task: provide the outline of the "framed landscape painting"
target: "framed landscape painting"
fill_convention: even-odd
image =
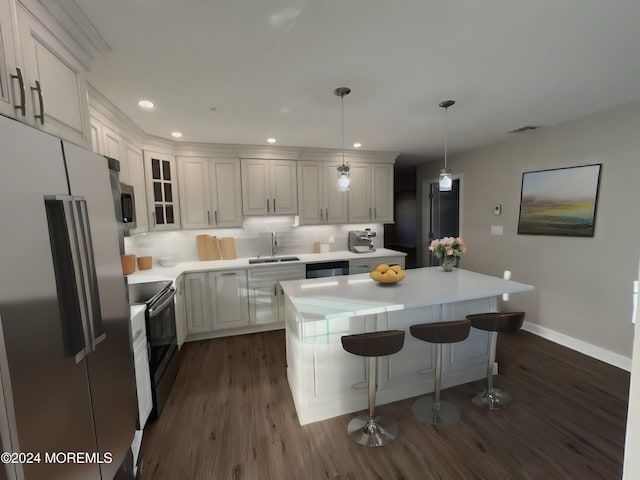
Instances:
[[[518,234],[550,235],[563,236],[593,237],[598,196],[601,163],[581,166],[529,172],[523,173],[522,182],[520,210],[518,228]]]

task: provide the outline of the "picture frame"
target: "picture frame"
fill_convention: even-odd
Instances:
[[[601,169],[602,164],[590,164],[579,166],[524,172],[522,176],[520,209],[517,234],[580,237],[594,237]]]

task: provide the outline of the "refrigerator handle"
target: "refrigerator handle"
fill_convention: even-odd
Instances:
[[[76,224],[70,195],[58,195],[56,196],[45,196],[44,200],[49,232],[50,243],[58,296],[59,312],[62,330],[63,349],[66,357],[74,357],[77,364],[91,351],[87,328],[87,316],[83,277],[82,273],[79,246],[77,242]]]
[[[77,230],[85,282],[86,296],[86,302],[88,314],[87,324],[89,337],[92,350],[95,350],[97,345],[107,337],[103,327],[100,303],[98,284],[89,219],[86,201],[81,197],[73,197],[73,203],[77,213],[76,217],[79,224]]]

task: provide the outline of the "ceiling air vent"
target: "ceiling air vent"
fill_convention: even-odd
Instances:
[[[508,133],[522,133],[526,131],[538,129],[539,127],[537,126],[527,125],[522,127],[521,127],[511,131]]]

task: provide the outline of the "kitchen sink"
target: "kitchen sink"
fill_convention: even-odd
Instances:
[[[272,263],[282,262],[299,261],[300,259],[295,256],[288,256],[286,257],[266,257],[250,258],[248,261],[249,264],[253,264]]]

